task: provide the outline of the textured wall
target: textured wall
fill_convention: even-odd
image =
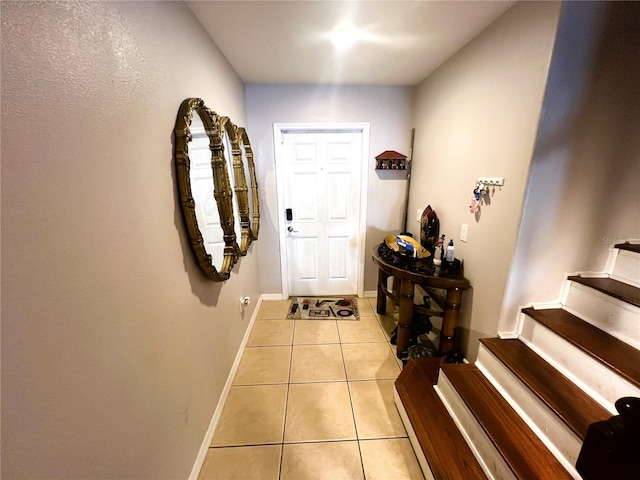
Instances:
[[[201,96],[212,109],[229,116],[239,125],[246,125],[244,86],[189,10],[182,2],[2,2],[2,478],[41,478],[170,479],[188,478],[259,294],[256,243],[225,284],[208,281],[193,259],[178,205],[172,161],[172,132],[178,108],[184,97]],[[239,313],[238,296],[250,295],[254,302],[243,318]]]
[[[610,248],[617,242],[640,238],[640,99],[640,5],[636,2],[567,2],[563,6],[533,159],[517,248],[499,328],[507,332],[515,330],[518,307],[536,302],[557,300],[565,274],[584,271],[603,272]]]
[[[281,286],[277,207],[276,178],[273,139],[273,123],[320,123],[365,122],[370,123],[370,138],[367,219],[367,230],[364,291],[374,291],[376,287],[377,270],[371,260],[369,252],[389,233],[398,233],[401,228],[401,219],[405,200],[406,176],[401,172],[385,172],[375,171],[375,156],[386,150],[394,150],[409,155],[413,91],[411,87],[327,86],[301,86],[247,85],[248,123],[253,134],[252,145],[258,158],[259,181],[264,187],[261,201],[264,209],[261,251],[269,250],[273,255],[260,255],[261,284],[265,293],[280,293]]]
[[[554,2],[521,2],[514,6],[419,85],[416,106],[416,135],[410,205],[410,213],[431,204],[440,218],[442,233],[454,240],[457,258],[463,259],[465,276],[471,281],[472,289],[464,294],[459,336],[461,347],[470,360],[474,360],[478,346],[477,337],[495,336],[504,292],[515,247],[529,166],[532,154],[559,12],[559,4]],[[504,187],[493,189],[476,215],[468,211],[476,179],[481,176],[506,178]],[[462,223],[469,224],[467,244],[458,239]],[[418,232],[418,224],[413,222],[413,231]]]

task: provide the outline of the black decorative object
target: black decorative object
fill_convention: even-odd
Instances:
[[[439,236],[439,220],[435,211],[428,205],[424,211],[421,218],[420,241],[421,245],[433,255],[434,255]]]
[[[575,467],[584,480],[618,479],[623,480],[637,478],[640,471],[640,398],[630,397],[624,397],[615,402],[615,406],[620,415],[613,416],[608,420],[593,423],[589,426]]]
[[[440,275],[446,277],[452,278],[456,278],[462,276],[462,264],[459,259],[455,259],[452,261],[442,260],[441,267]]]
[[[377,248],[378,256],[385,262],[395,267],[410,271],[411,272],[424,275],[434,275],[435,269],[433,262],[433,258],[429,256],[425,258],[415,258],[406,256],[396,252],[390,248],[383,242]]]

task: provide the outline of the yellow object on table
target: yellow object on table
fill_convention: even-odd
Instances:
[[[414,238],[407,235],[389,235],[385,237],[385,244],[394,251],[404,256],[416,258],[426,258],[430,256],[430,252],[423,247]]]

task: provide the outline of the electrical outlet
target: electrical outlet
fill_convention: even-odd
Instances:
[[[466,224],[462,224],[460,232],[460,239],[461,241],[466,243],[467,242],[468,232],[468,227],[470,227]]]
[[[416,211],[416,220],[417,222],[421,222],[421,219],[423,211],[424,210],[418,209]]]
[[[243,314],[244,314],[244,307],[248,306],[250,303],[250,297],[246,296],[242,296],[240,297],[239,298],[239,303],[240,313]]]

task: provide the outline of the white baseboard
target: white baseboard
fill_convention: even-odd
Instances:
[[[394,402],[404,426],[407,431],[410,442],[422,471],[425,480],[435,480],[434,476],[424,453],[411,423],[396,388],[394,388]]]
[[[272,301],[285,300],[288,298],[284,298],[282,294],[278,294],[262,294],[261,296],[261,300],[266,301]]]
[[[364,291],[363,296],[363,298],[373,298],[377,297],[377,290],[373,290],[375,291]]]
[[[218,422],[221,416],[223,408],[227,398],[235,375],[254,323],[263,300],[272,298],[264,298],[269,295],[261,295],[254,310],[243,339],[241,343],[215,410],[197,456],[188,480],[198,480],[199,475],[201,470],[213,437]]]

